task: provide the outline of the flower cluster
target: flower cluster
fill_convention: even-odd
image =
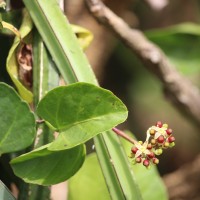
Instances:
[[[161,155],[164,149],[175,146],[175,138],[172,134],[172,129],[168,128],[168,124],[162,124],[162,122],[158,121],[155,126],[150,127],[147,131],[147,135],[146,140],[144,143],[142,141],[136,142],[138,141],[134,141],[134,145],[131,149],[131,156],[129,157],[133,158],[133,162],[136,163],[142,163],[145,167],[149,168],[151,164],[159,164],[159,159],[155,156]]]

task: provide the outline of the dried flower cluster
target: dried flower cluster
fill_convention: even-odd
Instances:
[[[136,142],[138,141],[133,141],[134,145],[131,149],[131,156],[129,157],[133,158],[133,162],[136,163],[142,163],[145,167],[149,168],[151,164],[159,164],[159,159],[155,156],[161,155],[164,149],[175,146],[175,138],[172,134],[172,129],[168,128],[168,124],[162,124],[162,122],[158,121],[155,126],[150,127],[147,131],[147,135],[146,140],[144,143],[142,141]]]

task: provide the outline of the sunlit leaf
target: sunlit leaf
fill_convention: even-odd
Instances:
[[[47,149],[48,145],[46,145],[26,154],[24,154],[16,158],[11,161],[11,165],[15,174],[21,178],[26,182],[35,184],[44,185],[51,185],[59,183],[68,179],[72,176],[79,170],[83,163],[85,158],[85,149],[84,145],[80,145],[76,147],[69,149],[61,151],[50,151]]]
[[[124,104],[114,95],[109,91],[91,84],[85,83],[77,83],[67,86],[63,86],[56,88],[52,90],[40,101],[38,106],[37,111],[40,117],[44,119],[60,133],[57,139],[50,145],[49,150],[58,150],[67,149],[77,145],[85,142],[93,137],[99,133],[110,129],[116,125],[123,122],[127,117],[127,110]]]
[[[0,83],[0,138],[0,154],[4,153],[17,151],[25,148],[30,145],[33,141],[35,137],[36,132],[35,127],[35,119],[33,114],[30,110],[27,104],[23,101],[21,99],[14,90],[14,89],[7,85],[3,83]]]

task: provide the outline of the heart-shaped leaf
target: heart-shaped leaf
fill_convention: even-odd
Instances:
[[[84,145],[80,145],[73,148],[61,151],[48,151],[48,144],[26,154],[24,154],[16,158],[11,161],[11,165],[15,174],[21,178],[26,182],[35,184],[44,185],[51,185],[59,183],[66,180],[75,174],[79,170],[83,163],[85,158],[85,154],[86,154]]]
[[[70,148],[85,142],[101,132],[108,130],[120,123],[122,123],[127,117],[127,110],[124,104],[114,95],[109,91],[91,84],[85,83],[76,83],[68,86],[62,86],[54,89],[47,94],[40,102],[37,109],[39,116],[44,119],[60,133],[58,137],[49,147],[50,150],[56,150],[54,151]]]
[[[0,83],[0,138],[0,154],[5,153],[17,151],[25,148],[30,145],[33,141],[35,137],[36,132],[35,125],[35,119],[33,114],[30,110],[28,104],[21,100],[21,99],[18,95],[13,88],[3,83]]]

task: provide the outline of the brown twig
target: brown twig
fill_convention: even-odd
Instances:
[[[108,27],[131,49],[133,53],[137,55],[146,68],[147,68],[159,78],[164,85],[165,91],[171,101],[185,114],[194,120],[199,126],[200,122],[200,92],[196,86],[192,84],[189,80],[179,74],[176,70],[171,64],[161,49],[147,39],[141,31],[135,29],[131,29],[121,18],[116,15],[99,0],[85,0],[92,15],[102,24]]]

